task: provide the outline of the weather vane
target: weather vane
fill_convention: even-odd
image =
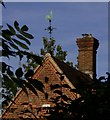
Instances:
[[[52,20],[53,14],[52,16],[52,11],[50,11],[49,15],[46,16],[47,21],[48,19],[49,25],[45,30],[47,30],[50,36],[50,40],[52,36],[52,31],[56,28],[52,27],[51,22],[52,24]]]

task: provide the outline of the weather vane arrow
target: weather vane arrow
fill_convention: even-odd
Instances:
[[[51,38],[52,32],[55,28],[54,29],[51,25],[53,15],[51,10],[50,12],[47,16],[46,14],[46,18],[49,22],[49,26],[44,30],[47,30],[48,31],[50,35],[50,40]]]

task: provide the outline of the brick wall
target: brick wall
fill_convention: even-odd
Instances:
[[[15,105],[13,102],[12,104],[8,109],[6,113],[4,114],[3,118],[16,118],[16,119],[20,117],[27,118],[32,117],[30,118],[35,118],[35,115],[38,119],[40,117],[38,116],[43,116],[45,112],[43,108],[41,111],[43,112],[38,112],[37,114],[37,110],[40,108],[42,108],[42,105],[46,104],[50,104],[51,108],[52,107],[56,105],[51,102],[50,101],[51,96],[53,98],[54,98],[59,95],[55,93],[52,92],[55,90],[51,90],[50,85],[54,85],[57,84],[61,85],[60,75],[56,74],[56,72],[58,72],[51,62],[48,59],[44,61],[43,65],[38,68],[37,73],[36,71],[33,77],[33,79],[36,79],[42,82],[45,86],[44,90],[47,94],[48,92],[48,99],[45,99],[45,97],[44,93],[41,92],[37,90],[38,96],[36,96],[33,92],[28,89],[27,88],[29,96],[28,98],[25,92],[24,94],[24,91],[21,91],[18,96],[17,96],[15,100]],[[67,88],[63,88],[62,90],[64,95],[65,94],[66,95],[72,99],[76,99],[76,95]],[[22,111],[28,109],[34,113],[34,115],[32,115],[32,114],[28,112],[29,113],[23,113],[22,115]],[[62,84],[66,84],[66,83],[65,79],[62,83]],[[58,90],[60,90],[59,88]]]
[[[88,74],[93,78],[95,79],[96,75],[96,55],[97,51],[96,51],[99,45],[99,44],[98,40],[93,37],[89,35],[85,35],[87,36],[83,36],[82,38],[78,38],[77,41],[76,40],[79,49],[78,52],[79,50],[78,57],[78,69],[83,72]]]

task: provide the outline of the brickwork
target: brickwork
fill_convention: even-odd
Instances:
[[[38,96],[36,96],[33,92],[28,89],[28,97],[24,91],[22,90],[20,90],[19,94],[17,96],[14,101],[16,103],[12,103],[8,108],[6,112],[4,113],[3,118],[14,118],[18,119],[22,117],[25,118],[35,118],[35,115],[38,119],[40,117],[38,116],[43,116],[45,112],[42,108],[42,112],[37,112],[38,109],[43,107],[41,106],[45,104],[50,104],[51,108],[52,107],[56,105],[51,102],[50,101],[50,97],[54,98],[59,95],[57,94],[55,94],[53,89],[52,91],[50,87],[52,85],[59,84],[59,85],[63,84],[67,84],[65,79],[67,78],[65,76],[64,79],[62,83],[61,84],[60,75],[56,74],[57,70],[53,64],[49,59],[47,59],[42,63],[44,64],[40,66],[35,73],[33,77],[33,79],[39,80],[40,81],[44,84],[45,88],[44,89],[45,93],[48,93],[48,99],[45,99],[45,97],[44,93],[43,93],[38,90],[37,89]],[[64,95],[66,95],[72,99],[76,99],[77,95],[72,92],[71,93],[69,88],[64,88],[62,89]],[[28,110],[27,109],[33,112],[34,114],[27,112],[29,113],[23,113],[24,110]],[[58,90],[62,90],[61,89],[58,88]]]
[[[87,35],[82,38],[78,38],[77,41],[76,40],[79,49],[78,60],[78,69],[83,72],[86,73],[87,73],[94,78],[96,77],[96,53],[97,53],[96,51],[98,47],[99,43],[98,40],[89,35]]]

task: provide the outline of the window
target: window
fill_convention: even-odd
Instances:
[[[45,115],[46,116],[51,115],[49,114],[50,112],[50,108],[51,108],[50,104],[43,104],[42,107],[42,111]]]

